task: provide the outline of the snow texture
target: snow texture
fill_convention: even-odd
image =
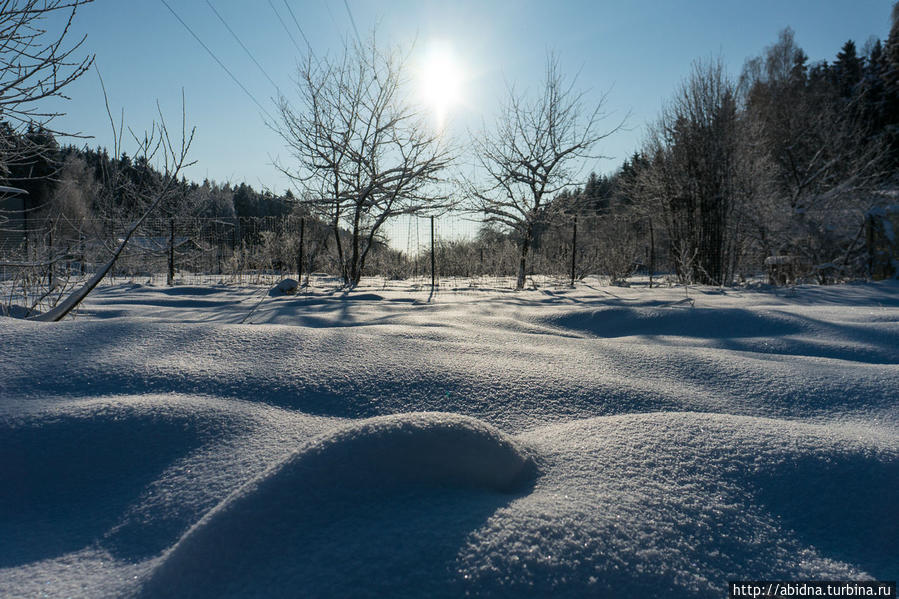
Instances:
[[[373,286],[350,292],[322,289],[290,296],[253,286],[157,287],[123,284],[95,289],[74,319],[53,323],[0,319],[0,597],[131,597],[560,596],[722,597],[729,579],[899,579],[899,517],[899,283],[730,290],[615,288],[588,281],[576,290],[551,287],[523,292],[430,290]]]

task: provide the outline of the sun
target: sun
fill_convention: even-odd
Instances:
[[[440,131],[445,127],[447,118],[450,111],[462,102],[464,77],[462,68],[451,47],[447,42],[434,42],[430,43],[423,56],[419,69],[419,80],[421,101],[432,110],[437,127]]]

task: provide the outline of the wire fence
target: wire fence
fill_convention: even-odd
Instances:
[[[245,218],[149,218],[133,236],[114,266],[113,276],[161,278],[173,284],[195,275],[215,276],[224,281],[251,282],[273,277],[315,273],[338,277],[341,272],[334,229],[318,220],[296,216]],[[521,238],[514,232],[500,231],[467,214],[449,214],[436,217],[402,216],[384,226],[366,256],[364,274],[389,280],[416,279],[440,281],[479,280],[495,286],[514,285],[521,261]],[[526,276],[571,282],[589,274],[602,275],[617,283],[636,273],[652,275],[671,269],[652,228],[645,222],[610,216],[561,216],[536,222],[526,258]],[[28,265],[51,284],[54,278],[92,273],[105,263],[124,234],[126,223],[89,218],[76,224],[49,220],[28,222],[9,220],[0,227],[0,277],[4,280],[22,276],[22,265]],[[341,231],[341,242],[346,253],[350,245],[349,233]]]

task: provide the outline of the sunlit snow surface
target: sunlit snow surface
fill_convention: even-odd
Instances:
[[[780,289],[661,289],[605,287],[589,280],[575,290],[550,286],[518,293],[446,286],[439,291],[372,284],[347,293],[321,285],[294,297],[251,286],[158,287],[121,284],[97,289],[75,318],[54,324],[0,318],[0,597],[148,597],[543,596],[723,597],[728,579],[899,579],[899,283]]]

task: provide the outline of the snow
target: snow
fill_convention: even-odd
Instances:
[[[284,278],[268,293],[273,296],[280,294],[290,295],[295,294],[300,285],[298,281],[290,278]]]
[[[574,289],[550,286],[516,293],[478,289],[438,291],[380,282],[347,292],[318,285],[292,295],[270,294],[271,286],[218,285],[168,288],[122,283],[96,289],[75,317],[56,323],[0,319],[0,597],[589,596],[721,597],[729,579],[899,579],[899,517],[899,283],[742,289],[606,287],[590,279]]]
[[[766,266],[779,265],[790,265],[794,264],[798,262],[798,258],[796,256],[788,255],[779,255],[775,256],[770,256],[766,257],[764,262]]]

